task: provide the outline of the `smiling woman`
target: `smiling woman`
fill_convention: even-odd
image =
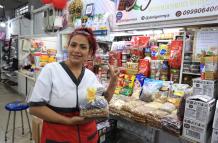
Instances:
[[[42,70],[35,84],[32,94],[31,98],[29,100],[30,109],[30,113],[44,120],[42,130],[41,139],[41,143],[52,143],[56,142],[65,143],[97,143],[98,137],[96,123],[96,119],[88,119],[80,115],[80,105],[86,101],[87,93],[88,89],[92,88],[97,90],[98,89],[104,89],[98,92],[99,96],[103,96],[109,102],[114,92],[117,80],[118,73],[109,65],[110,77],[110,82],[108,88],[105,90],[93,72],[83,66],[89,56],[94,56],[96,49],[96,41],[93,34],[92,30],[87,28],[80,28],[73,31],[71,35],[69,40],[67,49],[68,53],[68,58],[66,61],[59,63],[51,63],[46,65]]]

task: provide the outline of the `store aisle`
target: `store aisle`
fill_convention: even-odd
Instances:
[[[1,83],[0,84],[0,143],[5,143],[4,138],[4,134],[5,132],[8,115],[8,111],[6,111],[4,106],[8,103],[14,101],[18,100],[21,101],[25,101],[25,98],[17,94],[16,91],[15,91]],[[26,116],[22,116],[24,117],[24,135],[22,135],[21,126],[21,114],[18,112],[16,115],[16,122],[15,139],[15,143],[31,143],[31,141],[29,139],[30,136],[28,130],[28,126]],[[12,123],[13,125],[12,118],[14,116],[11,116],[11,119],[9,125],[9,131],[7,135],[8,139],[7,143],[11,143],[12,131]],[[13,115],[12,113],[11,115]],[[25,115],[24,113],[23,115]],[[31,124],[31,121],[30,122]]]

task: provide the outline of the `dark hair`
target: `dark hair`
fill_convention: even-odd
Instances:
[[[78,28],[74,30],[75,31],[71,33],[70,38],[68,42],[68,47],[73,36],[77,35],[81,34],[79,35],[84,35],[88,40],[90,46],[90,50],[92,50],[92,56],[94,56],[96,52],[97,47],[97,43],[92,30],[89,28]]]

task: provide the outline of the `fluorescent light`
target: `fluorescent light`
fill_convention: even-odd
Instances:
[[[0,8],[3,8],[3,5],[0,5]]]
[[[1,22],[0,25],[0,27],[4,27],[2,28],[6,27],[6,23],[5,22]]]

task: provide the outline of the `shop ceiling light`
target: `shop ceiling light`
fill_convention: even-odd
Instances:
[[[6,23],[5,22],[1,22],[0,25],[0,27],[4,27],[2,28],[6,27]]]
[[[0,5],[0,8],[3,8],[3,5]]]

